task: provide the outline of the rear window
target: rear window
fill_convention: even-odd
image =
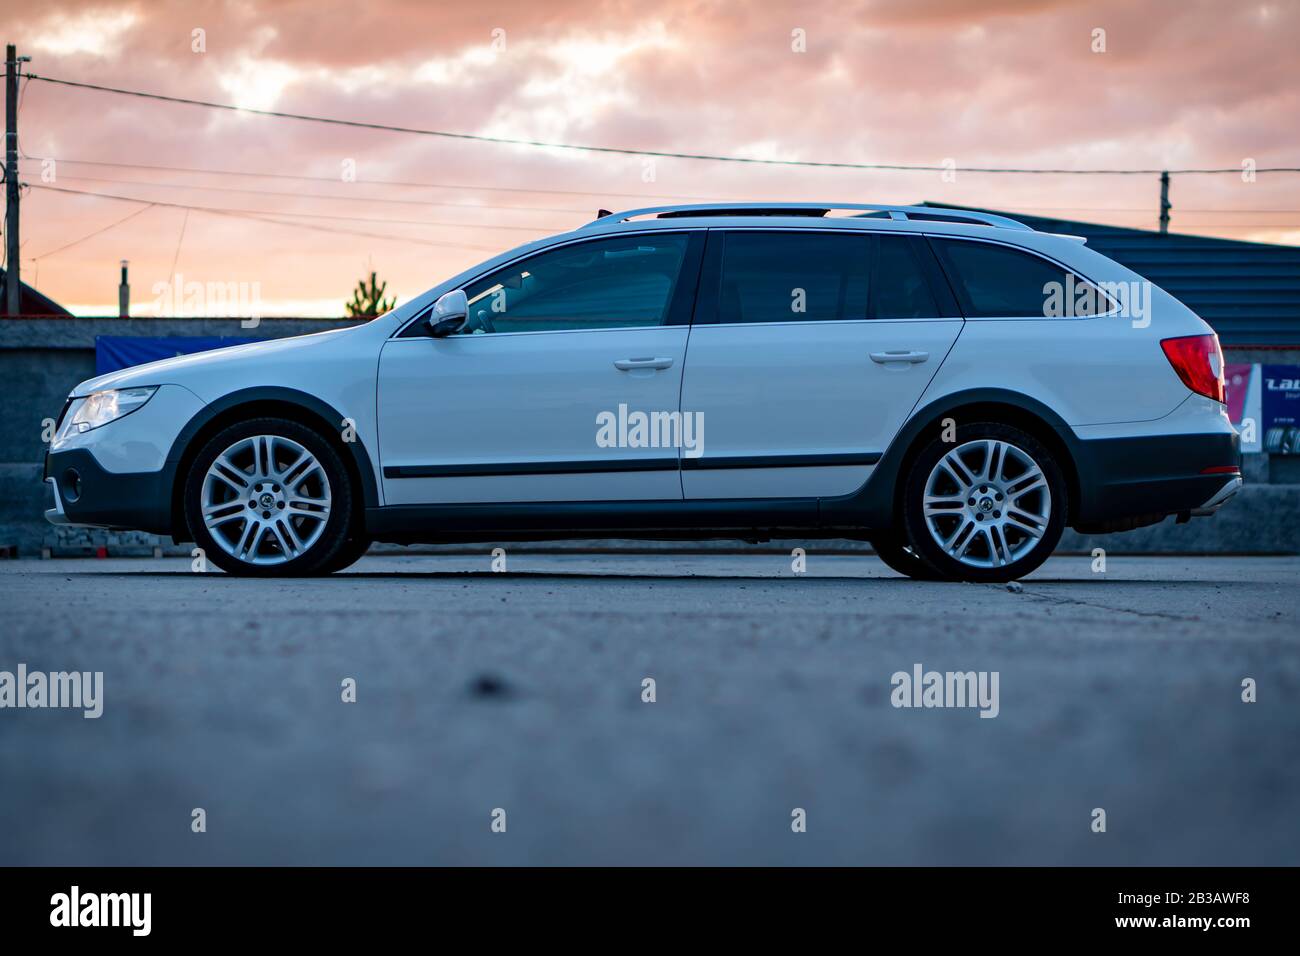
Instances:
[[[932,243],[948,275],[963,311],[967,317],[1002,317],[1023,318],[1074,317],[1104,314],[1112,310],[1112,303],[1096,286],[1062,267],[1031,253],[987,242],[935,238]]]

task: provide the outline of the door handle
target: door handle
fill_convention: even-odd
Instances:
[[[929,357],[929,353],[925,351],[907,350],[899,350],[897,351],[879,351],[870,353],[871,360],[879,364],[905,363],[912,364],[918,364],[927,361]]]
[[[615,360],[613,364],[618,370],[649,369],[666,369],[672,366],[674,360],[670,357],[660,357],[656,358],[632,358]]]

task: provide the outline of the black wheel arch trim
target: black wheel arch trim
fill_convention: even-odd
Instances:
[[[316,419],[325,423],[342,422],[346,417],[329,403],[299,390],[282,386],[256,386],[229,393],[203,406],[182,429],[171,446],[163,470],[163,486],[171,492],[172,535],[176,536],[185,533],[185,527],[175,523],[179,471],[181,463],[198,452],[193,440],[217,418],[241,406],[262,403],[273,403],[296,406]],[[365,509],[379,506],[379,493],[370,452],[359,437],[352,441],[335,443],[347,449],[360,482],[361,504]]]
[[[1012,390],[995,388],[975,388],[947,394],[912,412],[907,422],[894,438],[863,486],[850,494],[821,500],[822,524],[829,526],[837,525],[872,528],[893,527],[896,503],[904,466],[917,448],[917,440],[928,430],[940,425],[944,417],[963,408],[995,405],[1008,406],[1038,420],[1053,433],[1044,437],[1050,442],[1055,435],[1057,447],[1049,449],[1058,452],[1064,450],[1070,459],[1059,463],[1066,474],[1072,500],[1078,497],[1078,486],[1084,479],[1076,471],[1081,441],[1063,419],[1042,402]]]
[[[405,543],[422,542],[477,542],[491,540],[555,540],[585,537],[632,537],[695,540],[713,537],[733,539],[768,538],[816,533],[817,498],[786,498],[782,499],[733,499],[587,502],[577,501],[423,505],[398,505],[366,509],[366,533],[376,540]]]
[[[822,527],[891,528],[904,470],[925,432],[940,425],[945,416],[965,409],[994,406],[1008,407],[1042,424],[1034,433],[1056,455],[1066,481],[1069,501],[1066,524],[1091,526],[1138,516],[1170,515],[1196,508],[1214,494],[1224,480],[1222,475],[1203,475],[1204,468],[1241,464],[1238,434],[1222,432],[1083,439],[1050,407],[1031,397],[1008,389],[979,388],[950,393],[913,412],[863,486],[849,495],[821,500]],[[967,421],[999,419],[981,412]],[[1024,425],[1013,420],[1006,424]]]

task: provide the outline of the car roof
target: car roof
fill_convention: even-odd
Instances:
[[[977,211],[943,207],[863,204],[859,203],[728,203],[655,206],[612,212],[601,210],[598,218],[570,232],[551,237],[550,241],[659,229],[758,228],[871,231],[940,234],[998,240],[1033,247],[1035,238],[1051,235],[1036,232],[1029,226],[1008,217]]]
[[[617,212],[601,211],[597,219],[570,231],[542,237],[503,251],[466,269],[388,313],[404,323],[435,300],[438,295],[521,258],[576,241],[650,232],[719,229],[752,229],[898,232],[903,234],[952,236],[1006,243],[1045,255],[1084,275],[1106,269],[1116,281],[1141,278],[1085,247],[1083,238],[1038,231],[1005,216],[946,207],[872,205],[848,203],[729,203],[645,207]]]
[[[782,218],[848,220],[868,219],[874,222],[933,222],[972,223],[1004,229],[1032,231],[1028,226],[1011,218],[975,210],[925,206],[913,206],[848,203],[747,203],[693,204],[651,206],[613,212],[602,210],[598,218],[583,228],[591,228],[601,224],[624,222],[649,218],[678,220],[685,219]],[[831,216],[838,212],[847,215]]]
[[[860,204],[856,203],[731,203],[652,206],[614,212],[602,210],[596,219],[573,230],[542,237],[501,252],[453,277],[458,282],[520,257],[577,240],[663,230],[677,231],[719,228],[849,231],[895,231],[901,233],[960,236],[998,241],[1038,249],[1062,238],[1074,240],[1070,245],[1082,242],[1076,237],[1065,237],[1037,231],[1011,218],[983,212],[944,207]]]

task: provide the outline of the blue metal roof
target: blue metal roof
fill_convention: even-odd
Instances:
[[[968,207],[951,207],[988,212],[1016,219],[1038,231],[1084,236],[1090,248],[1117,261],[1177,297],[1213,327],[1224,345],[1246,346],[1261,345],[1300,347],[1300,247],[1158,232]],[[940,203],[924,203],[935,208]]]

